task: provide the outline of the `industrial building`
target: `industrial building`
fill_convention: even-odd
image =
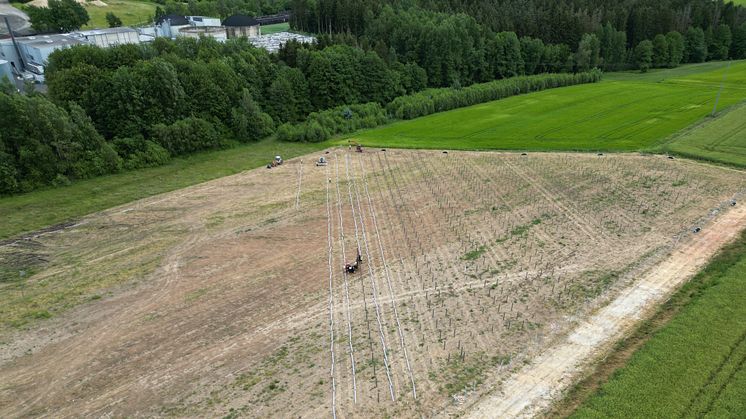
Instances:
[[[169,15],[165,15],[157,19],[155,23],[155,37],[161,37],[174,38],[179,35],[181,29],[192,26],[186,16],[170,14]]]
[[[86,40],[67,34],[51,34],[45,35],[9,38],[0,40],[0,60],[7,61],[14,76],[20,76],[24,73],[28,72],[34,74],[33,78],[37,81],[43,81],[44,68],[51,53],[57,50],[71,47],[77,45],[87,44]]]
[[[194,28],[220,28],[221,24],[220,19],[216,18],[201,16],[185,16],[171,14],[160,17],[156,21],[153,30],[154,37],[165,37],[173,39],[180,36],[198,37],[200,33],[207,36],[225,40],[225,35],[221,36],[219,31],[203,29],[199,29],[195,30]],[[151,31],[143,31],[147,33]]]
[[[220,42],[224,42],[227,40],[226,29],[220,26],[194,26],[192,27],[184,28],[180,29],[179,35],[181,36],[195,38],[205,37],[212,38]]]
[[[243,15],[232,15],[224,20],[222,23],[226,30],[228,38],[234,38],[243,37],[252,38],[261,36],[261,27],[259,22],[255,19],[251,17]]]
[[[0,80],[4,79],[2,78],[7,78],[8,80],[13,81],[14,79],[14,75],[11,67],[9,61],[0,59]]]
[[[107,48],[113,46],[125,44],[135,44],[140,43],[140,38],[137,30],[127,27],[119,27],[115,28],[99,29],[73,32],[70,35],[83,40],[89,44],[95,45],[103,48]]]

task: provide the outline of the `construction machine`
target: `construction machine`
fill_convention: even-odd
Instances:
[[[354,263],[346,263],[344,267],[345,272],[348,273],[355,273],[358,269],[362,260],[361,254],[360,253],[358,249],[357,256]]]
[[[269,169],[282,165],[284,161],[283,160],[280,155],[276,155],[274,160],[269,163],[266,167]]]

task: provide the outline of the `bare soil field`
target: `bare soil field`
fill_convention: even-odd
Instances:
[[[538,154],[369,150],[362,154],[336,148],[328,153],[329,166],[315,167],[312,156],[287,162],[276,170],[257,169],[95,214],[69,225],[1,244],[0,263],[33,267],[24,283],[0,283],[0,313],[6,321],[0,326],[0,416],[78,417],[83,416],[304,417],[405,417],[461,414],[489,392],[492,399],[505,380],[550,348],[557,347],[574,328],[671,255],[696,243],[695,225],[706,229],[733,211],[726,203],[746,186],[745,173],[657,156],[624,155]],[[359,248],[363,260],[357,273],[344,274],[343,263],[354,261]],[[28,322],[38,312],[55,314],[51,319]]]

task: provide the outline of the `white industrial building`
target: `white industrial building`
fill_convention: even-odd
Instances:
[[[220,26],[193,26],[195,27],[182,28],[179,33],[180,36],[187,37],[195,38],[206,37],[212,38],[220,42],[225,42],[227,39],[226,29]]]
[[[67,48],[77,45],[87,44],[87,41],[78,38],[69,34],[51,34],[49,35],[43,35],[22,37],[18,37],[0,40],[0,60],[7,61],[14,76],[19,76],[25,73],[34,73],[36,81],[43,81],[44,66],[46,65],[49,55],[56,50]]]
[[[171,14],[163,16],[156,20],[155,25],[152,30],[143,28],[142,33],[151,34],[155,37],[165,37],[173,39],[178,36],[197,37],[201,34],[204,36],[212,37],[222,41],[226,40],[225,29],[221,27],[221,19],[202,16],[184,16]]]
[[[222,24],[226,29],[227,34],[229,38],[245,37],[249,38],[261,36],[261,24],[254,18],[243,15],[232,15],[224,20]]]
[[[106,48],[118,45],[129,44],[136,44],[140,43],[140,38],[137,30],[127,27],[120,27],[114,28],[89,30],[73,32],[70,35],[86,41],[87,43],[101,47]]]

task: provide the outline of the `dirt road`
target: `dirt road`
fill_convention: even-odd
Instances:
[[[581,324],[568,336],[565,342],[548,350],[529,365],[523,368],[505,382],[502,389],[478,402],[468,416],[474,418],[492,418],[531,417],[540,413],[545,409],[570,386],[581,370],[599,356],[628,332],[676,289],[700,270],[705,264],[722,246],[736,237],[746,224],[746,206],[740,206],[724,214],[678,249],[665,260],[632,285],[610,304]]]

